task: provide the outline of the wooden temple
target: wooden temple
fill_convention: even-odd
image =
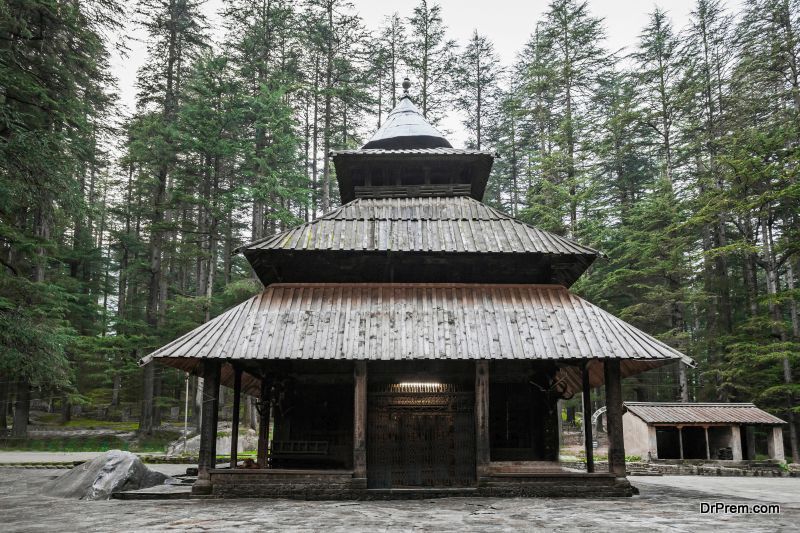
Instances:
[[[381,128],[362,149],[332,152],[343,205],[315,220],[240,248],[264,285],[264,291],[145,357],[142,365],[155,360],[205,378],[198,477],[193,492],[224,497],[235,496],[360,499],[443,494],[631,496],[624,465],[621,378],[672,362],[694,363],[679,352],[573,294],[568,289],[599,255],[598,251],[521,222],[481,202],[494,157],[491,152],[456,149],[425,120],[408,95],[407,91]],[[586,428],[587,473],[560,469],[557,401],[581,392],[587,403],[590,387],[606,387],[610,471],[594,472],[591,427]],[[230,468],[217,468],[215,446],[219,384],[234,387],[234,435],[238,430],[239,399],[242,392],[259,397],[260,429],[257,468],[237,468],[236,437],[232,441]]]

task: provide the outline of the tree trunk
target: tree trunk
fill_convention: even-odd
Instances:
[[[139,424],[139,432],[145,434],[152,434],[154,426],[153,421],[154,384],[155,363],[152,361],[144,366],[143,377],[143,398],[141,404],[141,410]]]
[[[8,397],[9,389],[7,377],[3,375],[0,375],[0,430],[5,430],[8,426],[7,414],[8,410]]]
[[[61,423],[66,424],[71,421],[72,406],[70,401],[68,395],[64,394],[61,399]]]
[[[202,420],[203,398],[204,390],[204,381],[202,377],[197,377],[196,382],[195,392],[194,399],[194,414],[193,416],[196,428],[199,428]]]
[[[768,304],[773,322],[773,336],[784,345],[788,340],[787,330],[783,326],[783,314],[780,306],[776,300],[779,282],[778,277],[778,266],[776,261],[773,240],[772,227],[767,217],[762,220],[762,234],[764,243],[765,263],[768,293],[771,297]],[[798,450],[797,431],[794,413],[794,400],[791,391],[786,392],[788,427],[793,458],[796,462],[798,458]],[[784,383],[790,388],[793,384],[791,364],[788,357],[782,357],[782,371]]]
[[[113,407],[119,407],[119,400],[121,385],[121,377],[119,373],[115,373],[113,380],[112,390],[111,405]]]
[[[16,398],[13,419],[12,437],[17,438],[27,438],[27,433],[30,404],[30,385],[27,379],[21,378],[16,387]]]

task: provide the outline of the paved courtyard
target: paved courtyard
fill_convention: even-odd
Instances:
[[[445,532],[492,531],[581,530],[610,532],[637,531],[795,531],[800,518],[800,478],[631,477],[642,494],[630,499],[488,499],[453,498],[434,500],[371,502],[313,502],[278,500],[200,500],[87,502],[46,497],[39,494],[42,484],[65,471],[0,468],[0,529],[7,532],[132,531],[230,531],[240,532],[277,530],[334,532],[427,531]],[[734,503],[781,503],[780,515],[712,515],[699,513],[700,501]]]

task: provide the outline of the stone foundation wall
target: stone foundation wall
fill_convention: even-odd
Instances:
[[[626,464],[629,474],[691,475],[714,476],[780,477],[788,477],[794,475],[790,472],[786,471],[777,463],[759,461],[755,462],[744,461],[740,462],[731,461],[719,462],[700,460],[695,461],[689,460],[680,461],[676,460],[668,462],[630,463]]]
[[[316,471],[312,473],[248,470],[231,471],[221,470],[211,470],[212,497],[223,498],[280,498],[310,500],[369,500],[430,498],[460,496],[505,497],[624,497],[633,495],[634,489],[626,479],[603,474],[595,475],[494,475],[481,478],[476,487],[453,488],[391,489],[367,489],[366,479],[352,477],[352,473]]]

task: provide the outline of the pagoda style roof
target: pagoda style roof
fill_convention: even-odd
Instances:
[[[404,94],[396,106],[388,115],[384,123],[367,143],[363,147],[363,149],[382,148],[394,149],[417,148],[435,148],[440,147],[451,148],[451,145],[436,128],[431,125],[412,101],[408,94]]]
[[[335,167],[341,200],[346,203],[360,197],[465,196],[470,196],[478,200],[483,198],[495,156],[494,152],[468,149],[440,148],[422,148],[337,150],[330,153]]]
[[[457,256],[472,256],[468,260],[483,278],[469,277],[453,281],[557,282],[568,285],[574,282],[599,254],[596,250],[552,233],[531,226],[467,196],[454,197],[360,198],[336,209],[315,220],[239,248],[251,263],[264,284],[280,281],[328,281],[324,279],[292,279],[302,273],[297,267],[282,268],[286,261],[293,262],[293,254],[314,252],[325,255],[332,263],[325,268],[315,267],[314,276],[332,274],[339,269],[354,269],[343,253],[357,253],[359,257],[375,253],[385,259],[375,273],[375,267],[358,269],[363,281],[402,281],[396,276],[401,273],[395,268],[395,279],[369,278],[384,271],[384,262],[399,254],[417,257],[421,254],[452,259],[450,275],[457,276]],[[480,264],[487,255],[507,259],[507,267],[513,278],[490,279],[493,274],[502,275],[503,264],[486,272],[489,263]],[[424,274],[424,261],[420,260],[418,264],[409,266]],[[403,281],[439,281],[422,278]],[[331,280],[348,281],[347,277]]]
[[[581,366],[588,361],[591,386],[603,384],[603,370],[597,359],[620,359],[623,377],[679,360],[694,367],[694,361],[672,348],[557,285],[433,284],[345,284],[307,283],[302,284],[273,284],[260,293],[145,357],[140,365],[155,359],[186,371],[193,371],[206,359],[236,360],[242,362],[268,360],[542,360],[558,362],[561,367],[560,392],[570,395],[581,390]]]
[[[471,156],[496,157],[495,152],[491,151],[470,149],[448,148],[441,148],[412,148],[394,149],[376,148],[368,149],[332,150],[330,154],[333,157],[344,155],[352,155],[365,157],[386,156],[402,155],[435,156]]]
[[[404,79],[403,86],[405,93],[380,128],[361,149],[333,151],[329,154],[333,160],[342,204],[357,198],[367,198],[433,196],[445,197],[467,195],[482,200],[495,156],[493,152],[453,148],[441,132],[428,122],[409,96],[410,80]]]
[[[717,423],[728,424],[756,424],[777,425],[784,424],[786,422],[758,408],[753,403],[693,403],[671,402],[624,402],[624,407],[630,412],[649,424],[713,424]]]

